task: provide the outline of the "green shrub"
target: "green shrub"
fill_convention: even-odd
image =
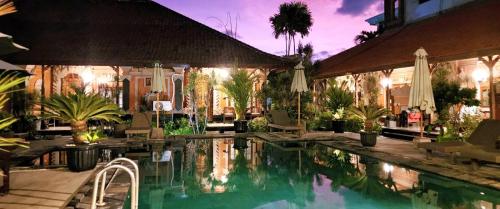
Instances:
[[[251,120],[248,125],[251,132],[267,132],[267,128],[268,122],[266,118],[264,117],[258,117]]]
[[[193,134],[193,132],[192,128],[189,123],[188,119],[184,118],[182,118],[174,122],[172,121],[170,121],[164,124],[164,129],[163,127],[164,133],[164,135],[186,135]]]
[[[345,131],[350,132],[359,133],[363,128],[363,120],[359,118],[355,117],[351,117],[347,119],[345,125]]]

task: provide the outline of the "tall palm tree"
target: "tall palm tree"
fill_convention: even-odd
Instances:
[[[290,55],[290,51],[293,42],[294,53],[296,52],[295,41],[295,36],[299,34],[303,37],[308,35],[313,22],[309,9],[307,5],[301,2],[282,3],[279,8],[279,13],[275,14],[269,19],[272,26],[275,38],[279,38],[282,34],[285,37],[286,49],[285,48],[286,55]]]

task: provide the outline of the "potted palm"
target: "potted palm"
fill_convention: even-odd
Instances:
[[[345,117],[344,110],[351,107],[353,103],[353,94],[349,91],[348,87],[347,82],[343,82],[339,85],[333,78],[329,82],[329,87],[326,92],[327,99],[326,100],[326,105],[329,110],[333,112],[333,117],[331,123],[332,130],[336,133],[343,133],[345,128]]]
[[[354,116],[359,118],[363,120],[364,126],[364,130],[360,131],[361,142],[363,146],[375,146],[378,133],[378,130],[376,126],[376,123],[379,118],[387,114],[389,112],[385,108],[381,108],[371,105],[367,106],[361,105],[358,107],[354,107],[349,110]]]
[[[121,122],[120,116],[124,113],[118,106],[107,99],[100,96],[98,94],[86,93],[82,90],[78,90],[68,95],[63,95],[55,94],[43,102],[45,106],[44,113],[44,117],[68,122],[71,124],[73,140],[74,144],[67,144],[68,167],[73,171],[82,171],[92,169],[96,166],[99,154],[99,150],[92,138],[87,136],[88,132],[87,121],[91,119],[108,121]]]
[[[234,99],[234,103],[236,116],[236,120],[234,122],[234,128],[236,133],[243,133],[247,132],[248,127],[245,119],[245,115],[252,90],[252,87],[255,80],[254,76],[245,70],[242,70],[235,68],[231,74],[231,80],[224,81],[222,84],[222,91],[226,93],[230,98]]]

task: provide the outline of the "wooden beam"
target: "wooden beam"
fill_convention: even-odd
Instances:
[[[437,68],[438,63],[429,63],[429,71],[431,78],[433,74]]]
[[[496,117],[496,97],[494,85],[493,81],[494,77],[494,67],[496,63],[500,60],[500,55],[495,56],[491,55],[486,57],[480,57],[479,60],[481,61],[488,67],[490,76],[489,77],[489,89],[490,87],[489,93],[490,113],[490,119],[495,119]]]

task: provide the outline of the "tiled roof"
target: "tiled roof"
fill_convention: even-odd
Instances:
[[[415,60],[414,51],[423,46],[429,54],[429,62],[437,62],[455,60],[489,55],[500,54],[500,0],[478,0],[445,12],[439,15],[414,23],[384,32],[381,36],[347,50],[321,61],[318,78],[342,75],[349,73],[353,74],[395,68],[413,66]]]
[[[18,12],[0,18],[0,31],[12,35],[16,41],[30,49],[28,52],[18,53],[4,57],[8,61],[15,64],[79,65],[97,65],[150,66],[157,60],[166,65],[185,64],[195,67],[205,67],[232,66],[236,58],[241,67],[261,67],[272,68],[284,65],[287,61],[277,56],[264,52],[219,32],[152,1],[145,1],[131,0],[127,1],[109,0],[14,0]]]

